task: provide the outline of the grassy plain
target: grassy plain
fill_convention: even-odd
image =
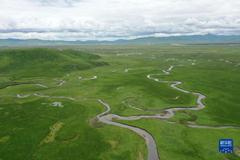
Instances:
[[[172,81],[174,80],[183,81],[182,88],[201,93],[207,96],[205,100],[206,108],[200,111],[189,111],[179,112],[170,121],[177,123],[170,124],[160,120],[142,120],[127,122],[122,122],[143,128],[152,134],[156,140],[161,160],[196,160],[200,159],[213,160],[224,159],[234,160],[240,158],[235,155],[223,155],[217,152],[218,138],[234,138],[236,147],[240,146],[240,129],[203,129],[191,128],[184,126],[187,121],[200,125],[220,126],[227,125],[240,126],[240,109],[239,105],[240,85],[240,45],[200,45],[176,46],[166,45],[164,46],[82,46],[50,48],[32,48],[0,49],[0,160],[37,159],[41,160],[50,159],[66,159],[99,160],[146,159],[147,151],[143,139],[126,129],[105,125],[96,121],[95,116],[105,110],[96,100],[102,99],[111,105],[112,113],[124,116],[162,113],[164,108],[179,107],[177,106],[188,107],[195,105],[196,97],[174,90],[167,84],[155,82],[147,78],[147,74],[161,74],[163,69],[167,69],[172,65],[176,66],[169,75],[160,75],[156,78]],[[61,103],[63,106],[55,106],[56,102]],[[50,136],[50,141],[45,142]]]

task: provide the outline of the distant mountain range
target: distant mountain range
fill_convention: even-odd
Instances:
[[[240,43],[240,37],[239,35],[233,36],[213,35],[207,34],[209,35],[203,35],[183,36],[162,37],[152,37],[140,38],[129,40],[124,40],[122,39],[114,41],[93,41],[95,40],[89,41],[63,41],[45,40],[31,39],[27,40],[13,39],[0,39],[0,46],[48,46],[69,45],[128,45],[126,44],[133,45],[140,45],[147,44],[145,45],[164,44],[208,44],[229,43]]]

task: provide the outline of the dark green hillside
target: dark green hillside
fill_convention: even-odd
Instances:
[[[68,73],[74,71],[88,69],[98,66],[104,65],[105,63],[99,61],[100,57],[96,55],[91,54],[74,50],[60,50],[56,49],[38,48],[31,49],[9,49],[0,51],[0,74],[15,76],[20,77],[34,77],[45,76],[49,77],[56,76],[60,76],[65,73]]]

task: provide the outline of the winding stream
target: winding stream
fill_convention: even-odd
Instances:
[[[98,120],[105,124],[117,126],[122,128],[126,128],[136,133],[142,137],[145,141],[147,146],[148,152],[148,160],[159,160],[159,158],[157,148],[155,141],[151,135],[146,131],[142,129],[135,127],[120,123],[112,121],[112,118],[116,118],[108,115],[105,115],[111,110],[110,106],[106,103],[99,99],[98,101],[106,108],[106,111],[102,113],[97,116]]]
[[[197,97],[196,104],[196,106],[192,107],[178,107],[166,109],[164,110],[164,114],[147,115],[131,116],[121,116],[114,114],[110,114],[111,108],[107,103],[100,99],[97,101],[102,104],[106,109],[103,113],[97,115],[97,119],[101,122],[106,124],[111,125],[117,126],[122,128],[126,128],[136,133],[142,137],[145,141],[147,146],[148,154],[148,159],[146,160],[160,160],[160,156],[158,153],[157,146],[155,141],[151,134],[146,131],[146,130],[117,122],[113,121],[113,119],[120,120],[124,120],[131,121],[135,120],[151,118],[152,119],[168,119],[172,118],[175,114],[175,112],[185,110],[195,110],[193,111],[201,110],[205,108],[205,106],[202,101],[207,97],[201,93],[188,91],[177,87],[179,85],[183,83],[179,81],[164,81],[154,77],[154,76],[163,75],[169,75],[174,66],[170,66],[167,70],[162,70],[163,74],[151,74],[147,75],[147,78],[154,81],[161,83],[169,83],[171,88],[187,94],[191,94]],[[205,126],[192,124],[188,124],[187,127],[198,128],[219,129],[234,128],[238,128],[240,127],[232,126]]]

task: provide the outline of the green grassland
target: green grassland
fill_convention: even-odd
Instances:
[[[0,160],[16,160],[23,159],[28,160],[32,159],[41,160],[63,160],[68,159],[75,160],[139,160],[146,159],[147,155],[146,145],[143,139],[129,130],[103,124],[97,121],[96,115],[104,111],[103,106],[96,101],[101,98],[111,106],[111,112],[122,116],[141,115],[150,115],[163,112],[165,108],[180,107],[190,107],[196,105],[196,97],[173,89],[169,83],[159,83],[147,78],[148,74],[161,74],[154,77],[162,80],[183,82],[180,87],[191,91],[203,93],[207,98],[203,101],[207,107],[199,111],[187,111],[177,112],[174,117],[165,121],[154,119],[144,119],[130,122],[126,121],[120,122],[142,128],[151,133],[156,141],[161,160],[227,160],[234,160],[239,159],[237,152],[231,155],[224,155],[217,152],[218,138],[233,138],[235,147],[240,147],[240,129],[214,129],[190,128],[186,126],[187,121],[198,125],[215,126],[240,126],[240,101],[239,97],[240,93],[240,45],[198,45],[178,46],[164,45],[154,46],[79,46],[69,47],[0,49]],[[163,75],[161,70],[168,69],[171,65],[175,66],[170,75]]]

